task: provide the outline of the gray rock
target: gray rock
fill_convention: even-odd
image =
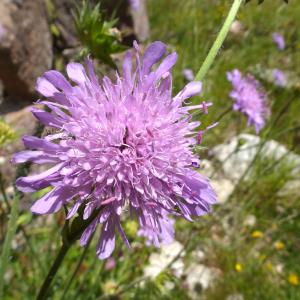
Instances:
[[[270,140],[263,143],[260,137],[248,134],[241,134],[238,136],[234,137],[226,144],[218,145],[212,149],[212,155],[221,163],[222,167],[218,174],[216,174],[212,180],[212,185],[216,187],[217,192],[221,197],[219,203],[225,202],[232,191],[234,186],[245,173],[247,171],[246,179],[251,176],[251,164],[257,153],[260,151],[260,155],[265,158],[287,164],[290,166],[291,170],[290,174],[291,178],[282,188],[278,193],[279,196],[285,196],[299,193],[300,183],[299,177],[300,169],[300,156],[290,151],[283,145],[274,140]]]
[[[210,182],[215,191],[217,195],[217,204],[221,204],[225,203],[232,192],[234,188],[234,185],[232,181],[226,178],[223,174],[219,172],[215,172],[215,169],[213,165],[210,161],[206,160],[202,160],[201,163],[201,168],[200,173],[209,177],[210,178]],[[215,175],[211,178],[212,173],[213,174]]]
[[[191,298],[197,300],[195,299],[200,299],[201,292],[206,289],[213,285],[214,282],[222,272],[218,269],[213,267],[209,267],[203,264],[191,264],[186,271],[186,282],[189,289],[189,293]]]
[[[139,4],[137,9],[133,9],[130,5],[130,1],[128,0],[118,1],[120,0],[103,0],[101,3],[103,8],[108,12],[108,15],[112,15],[113,12],[115,12],[118,19],[118,23],[117,26],[121,31],[126,32],[126,36],[124,37],[123,42],[131,47],[132,45],[132,41],[135,39],[142,42],[147,40],[150,34],[148,17],[147,10],[146,0],[139,0]]]
[[[4,148],[0,148],[0,172],[3,174],[5,183],[12,183],[13,178],[15,178],[16,166],[11,164],[10,160],[13,154],[19,151],[24,149],[23,143],[21,137],[24,135],[32,135],[34,132],[37,125],[37,121],[32,114],[29,107],[25,107],[24,109],[14,112],[9,113],[4,116],[4,121],[12,128],[13,128],[17,135],[17,138],[12,142],[7,144]],[[1,157],[3,157],[5,161],[1,161]]]
[[[59,42],[60,42],[59,46],[63,48],[71,48],[76,47],[80,44],[77,38],[77,35],[74,24],[73,12],[75,11],[76,6],[76,1],[72,0],[53,0],[53,4],[55,9],[55,24],[59,30],[61,36]],[[80,3],[78,0],[77,4]]]
[[[217,146],[212,149],[212,153],[217,160],[222,163],[224,173],[231,181],[236,182],[240,179],[249,167],[260,148],[260,154],[267,159],[282,160],[286,163],[294,165],[295,167],[292,173],[295,175],[300,172],[300,156],[290,151],[283,145],[273,140],[267,141],[262,147],[262,141],[260,137],[249,134],[241,134],[238,136],[234,137],[226,144],[222,144]]]
[[[53,58],[52,47],[52,40],[49,28],[44,2],[39,0],[24,0],[20,1],[0,0],[0,78],[4,84],[5,90],[10,97],[21,102],[27,101],[31,101],[36,98],[34,87],[36,78],[51,67]]]

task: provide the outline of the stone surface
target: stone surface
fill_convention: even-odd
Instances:
[[[14,153],[24,149],[21,137],[26,134],[30,135],[34,133],[37,122],[30,111],[30,107],[26,107],[20,111],[8,113],[4,116],[4,120],[9,126],[13,128],[17,135],[17,137],[14,141],[10,143],[0,150],[0,157],[4,158],[0,164],[0,171],[4,176],[4,178],[7,183],[11,183],[13,178],[15,178],[16,167],[10,163],[11,158]]]
[[[20,1],[4,0],[0,0],[0,78],[4,85],[6,93],[10,96],[10,100],[18,101],[22,102],[31,101],[37,97],[34,90],[36,78],[51,67],[53,58],[52,47],[52,39],[50,34],[45,6],[43,1],[35,0],[24,0]]]
[[[220,273],[220,270],[213,268],[207,266],[203,264],[192,264],[186,271],[186,282],[189,289],[189,292],[192,299],[200,299],[201,292],[205,289],[206,289],[212,285],[214,281]]]
[[[215,171],[215,169],[213,165],[210,161],[206,160],[202,160],[201,163],[201,169],[200,173],[205,175],[209,177],[210,178],[210,182],[215,191],[217,195],[217,204],[221,204],[225,203],[232,192],[234,188],[234,186],[233,182],[225,177],[222,173]],[[214,175],[212,178],[210,176]]]
[[[208,160],[202,160],[200,172],[210,178],[210,181],[217,194],[217,204],[224,204],[233,191],[235,186],[246,171],[248,169],[261,146],[262,141],[258,136],[247,134],[241,134],[230,139],[228,143],[218,145],[211,149],[210,153],[215,160],[214,164]],[[291,166],[291,179],[285,183],[284,187],[278,192],[279,196],[295,195],[299,193],[300,183],[299,176],[296,175],[300,173],[300,156],[290,151],[283,145],[273,140],[268,140],[262,147],[260,151],[261,155],[269,160],[274,159],[275,161],[279,160]],[[251,175],[251,171],[249,171],[246,177],[247,180]]]
[[[290,151],[283,145],[273,140],[269,140],[262,145],[262,141],[260,137],[248,134],[240,134],[240,135],[232,138],[228,143],[215,146],[211,151],[212,154],[222,166],[210,181],[218,194],[218,203],[224,203],[233,190],[235,185],[244,174],[251,164],[261,146],[260,155],[266,159],[283,162],[291,167],[291,179],[287,181],[277,195],[282,196],[295,195],[299,194],[300,184],[299,176],[300,170],[300,156]],[[211,164],[206,162],[204,169],[209,171],[205,174],[209,176],[215,172]],[[248,171],[245,179],[249,178],[251,175],[251,171]]]
[[[183,245],[177,241],[175,241],[168,245],[164,245],[160,248],[158,253],[156,252],[151,253],[149,260],[149,265],[146,266],[144,270],[144,275],[148,277],[154,278],[157,276],[179,255],[179,257],[173,264],[172,262],[171,270],[175,276],[179,278],[183,274],[184,268],[184,263],[182,259],[185,253],[183,250]]]
[[[59,45],[62,48],[72,48],[78,46],[79,44],[74,24],[73,15],[71,12],[75,10],[76,1],[72,0],[53,0],[53,3],[55,11],[55,24],[59,30],[60,34],[60,39],[58,39]],[[77,3],[78,5],[78,0]]]
[[[215,191],[217,195],[217,204],[221,204],[225,203],[233,191],[235,186],[232,182],[233,181],[227,180],[229,179],[219,177],[219,178],[211,180],[211,184]]]
[[[237,182],[248,168],[256,155],[262,143],[261,139],[257,136],[246,134],[241,134],[238,136],[234,137],[226,144],[222,144],[217,146],[212,149],[212,153],[217,160],[223,164],[223,168],[226,178],[229,178],[233,182]],[[300,156],[290,151],[283,145],[273,140],[270,140],[265,143],[260,151],[261,155],[269,159],[279,160],[280,159],[289,164],[295,165],[293,172],[295,176],[300,170]]]
[[[110,16],[115,10],[118,21],[117,27],[126,34],[123,39],[124,43],[131,47],[134,39],[136,39],[139,41],[146,41],[149,37],[150,33],[148,16],[146,6],[146,0],[140,0],[139,5],[137,9],[132,9],[129,0],[120,1],[116,0],[102,0],[102,6],[108,13]]]
[[[25,134],[32,134],[37,123],[37,119],[35,118],[31,112],[31,107],[33,106],[28,106],[18,111],[9,113],[5,115],[4,119],[6,123],[14,129],[18,135],[19,136],[21,136]]]

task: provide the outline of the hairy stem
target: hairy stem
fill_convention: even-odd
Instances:
[[[79,215],[75,218],[71,224],[69,224],[69,220],[67,220],[62,231],[62,237],[63,243],[61,248],[50,269],[47,276],[44,281],[40,289],[36,300],[42,300],[46,299],[48,291],[55,276],[57,272],[62,264],[64,258],[70,248],[74,243],[81,236],[84,231],[97,217],[99,215],[100,209],[95,211],[88,219],[84,220],[82,216],[83,211],[82,208],[78,208]],[[89,243],[93,236],[91,235]]]
[[[67,293],[75,278],[86,255],[88,251],[88,249],[90,245],[92,240],[93,234],[88,243],[85,247],[83,252],[79,259],[74,271],[73,272],[71,277],[65,287],[62,295],[60,299],[62,300],[65,299]]]
[[[224,41],[229,31],[230,27],[236,16],[241,4],[242,4],[243,0],[234,0],[234,1],[227,17],[216,39],[207,56],[200,69],[196,75],[195,79],[196,81],[200,81],[204,78],[216,57],[216,56]]]
[[[36,299],[38,300],[42,300],[46,299],[49,288],[64,258],[71,246],[71,244],[63,243],[63,244],[58,254],[49,271],[47,276],[44,281],[42,286]]]

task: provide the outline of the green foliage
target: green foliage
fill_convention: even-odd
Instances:
[[[217,269],[219,274],[212,286],[205,290],[199,289],[197,299],[215,300],[234,299],[233,295],[242,295],[244,300],[300,300],[300,285],[289,277],[294,274],[300,278],[300,217],[300,196],[297,188],[285,194],[279,193],[287,182],[299,181],[299,175],[291,171],[296,167],[285,160],[279,162],[274,158],[259,156],[247,178],[235,190],[230,200],[221,205],[216,205],[211,214],[191,222],[180,219],[176,220],[176,239],[186,246],[184,260],[185,270],[191,265],[203,264]],[[194,98],[195,102],[211,100],[214,104],[207,115],[200,118],[204,128],[232,104],[228,96],[230,86],[226,79],[226,71],[237,68],[245,72],[252,72],[261,80],[267,91],[272,105],[272,113],[268,126],[272,123],[267,139],[276,139],[294,152],[300,154],[299,131],[291,130],[299,125],[300,98],[299,93],[300,55],[299,47],[300,9],[295,0],[286,5],[282,0],[266,1],[260,7],[255,0],[242,7],[238,19],[243,25],[243,31],[237,35],[231,32],[203,84],[203,95]],[[101,299],[140,300],[144,299],[173,300],[190,299],[185,276],[177,279],[170,270],[164,270],[156,279],[144,278],[144,269],[149,263],[149,253],[160,251],[153,247],[146,247],[144,239],[137,236],[136,223],[124,218],[122,223],[132,247],[132,251],[128,250],[118,238],[114,257],[116,264],[113,269],[107,271],[105,261],[99,261],[95,254],[96,245],[100,234],[99,228],[75,277],[64,299]],[[228,11],[231,1],[223,0],[200,1],[194,0],[150,0],[148,4],[153,40],[161,40],[168,44],[170,50],[176,50],[179,54],[179,60],[175,67],[174,76],[175,93],[186,83],[181,73],[183,68],[189,67],[196,72],[208,51]],[[5,287],[4,300],[19,299],[32,300],[60,247],[61,240],[60,236],[65,217],[63,211],[50,216],[32,216],[28,210],[19,216],[17,225],[24,225],[28,238],[24,238],[19,230],[14,239],[14,245],[5,277]],[[228,113],[219,124],[205,135],[203,145],[194,150],[205,158],[205,147],[209,148],[240,132],[254,132],[245,128],[245,120],[234,113]],[[84,250],[76,242],[66,258],[54,281],[49,299],[59,300]],[[273,68],[280,68],[289,76],[289,86],[284,88],[275,88],[270,74]],[[90,24],[85,34],[92,32],[97,36],[97,13],[91,17],[93,10],[89,6],[90,12],[78,11]],[[279,31],[285,36],[287,47],[284,51],[278,51],[271,38],[273,31]],[[47,189],[30,196],[30,202],[42,196]],[[201,261],[195,254],[199,249],[206,254]],[[249,216],[254,217],[255,221],[252,225],[246,222]],[[293,100],[290,106],[280,113],[289,100]],[[91,52],[83,42],[86,52]],[[246,142],[240,139],[240,147]],[[262,137],[266,137],[267,128]]]
[[[108,21],[105,20],[102,12],[99,3],[93,8],[89,2],[90,1],[82,1],[82,5],[77,7],[75,18],[75,26],[80,40],[84,48],[81,53],[82,56],[86,56],[88,54],[92,54],[94,57],[99,59],[103,62],[111,66],[112,67],[116,67],[110,55],[121,52],[125,50],[124,46],[120,44],[121,36],[120,32],[114,27],[117,21],[116,19]]]
[[[0,148],[4,146],[6,144],[12,141],[16,138],[16,134],[13,129],[9,127],[6,123],[0,120]]]
[[[262,4],[264,1],[265,0],[257,0],[258,4]],[[245,2],[247,3],[251,1],[252,0],[246,0]],[[286,3],[288,3],[288,0],[282,0]]]

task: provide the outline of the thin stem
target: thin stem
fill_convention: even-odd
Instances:
[[[228,33],[231,25],[235,18],[239,9],[241,4],[242,4],[243,0],[234,0],[234,1],[227,17],[214,43],[207,56],[200,69],[196,75],[195,79],[196,81],[203,80],[203,79],[207,73],[212,64]]]
[[[84,275],[81,279],[77,286],[73,297],[72,296],[72,300],[75,300],[79,298],[80,293],[83,289],[83,285],[86,281],[86,279],[89,273],[94,272],[92,273],[97,274],[92,278],[93,280],[90,286],[94,286],[95,284],[95,280],[96,282],[101,274],[103,267],[103,261],[97,264],[98,258],[97,256],[94,256],[94,258],[92,262],[88,268],[87,269]],[[89,289],[89,293],[88,291],[85,295],[87,300],[88,299],[90,298],[90,292],[93,289]],[[97,270],[95,270],[93,269],[97,266],[98,266]]]
[[[220,122],[223,118],[224,117],[230,112],[232,111],[232,107],[231,106],[229,107],[220,114],[214,121],[215,123]]]
[[[71,244],[69,243],[63,243],[61,248],[54,262],[53,263],[43,284],[36,299],[37,300],[42,300],[46,299],[48,290],[64,258],[71,246]]]
[[[70,225],[68,220],[67,220],[62,231],[62,237],[63,243],[61,248],[54,262],[49,271],[47,276],[44,281],[36,299],[37,300],[42,300],[46,299],[47,294],[51,284],[58,270],[62,264],[64,258],[70,248],[74,243],[81,235],[84,231],[95,219],[99,215],[100,209],[94,212],[88,219],[84,220],[82,219],[82,215],[78,215]],[[79,210],[80,212],[80,207]]]
[[[65,297],[69,289],[72,284],[74,279],[77,274],[84,259],[88,251],[88,249],[90,245],[94,234],[93,234],[88,243],[85,247],[82,254],[81,255],[73,273],[66,286],[60,299],[62,300],[66,298]]]

